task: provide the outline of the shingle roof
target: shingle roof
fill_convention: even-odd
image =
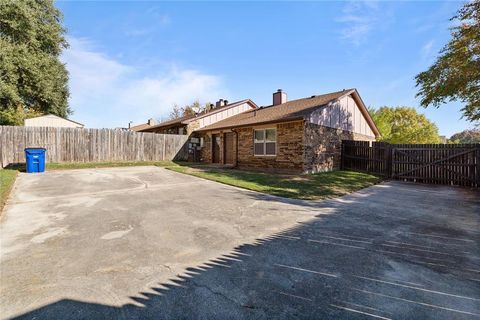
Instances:
[[[144,129],[146,129],[152,126],[147,123],[143,123],[145,124],[141,124],[133,126],[130,127],[129,130],[136,131],[140,131]]]
[[[229,128],[237,127],[255,124],[286,121],[290,120],[301,119],[316,108],[323,105],[327,104],[332,101],[356,91],[355,89],[349,89],[336,92],[289,101],[279,105],[264,107],[247,111],[243,113],[233,116],[203,128],[197,131],[202,131]]]
[[[195,115],[188,115],[186,116],[185,116],[162,122],[162,123],[149,127],[152,128],[156,128],[165,127],[177,124],[181,124],[183,121],[188,120],[192,118],[195,118]]]
[[[230,108],[234,107],[243,103],[251,103],[252,106],[257,107],[250,99],[246,99],[231,103],[222,107],[216,108],[211,110],[207,112],[203,112],[197,115],[192,115],[181,117],[163,122],[156,125],[152,126],[139,130],[140,131],[148,130],[166,127],[178,124],[186,124],[190,121],[195,119],[199,119],[205,116],[217,113]]]

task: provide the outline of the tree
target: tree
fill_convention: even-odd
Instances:
[[[377,140],[394,144],[404,144],[411,143],[415,144],[430,143],[440,143],[440,139],[437,126],[423,115],[418,113],[414,108],[408,107],[398,107],[394,108],[390,107],[382,107],[377,110],[370,108],[369,111],[380,132],[381,137]]]
[[[183,108],[179,107],[176,103],[172,108],[168,117],[169,120],[177,119],[178,118],[183,117]]]
[[[190,105],[188,105],[183,108],[185,117],[186,116],[193,116],[193,115],[201,113],[203,110],[203,108],[201,106],[199,101],[197,100]]]
[[[424,107],[433,106],[438,108],[441,104],[447,101],[454,101],[459,100],[466,105],[462,108],[463,115],[467,120],[475,122],[480,120],[480,0],[474,0],[465,4],[451,20],[456,20],[459,24],[451,29],[452,40],[440,51],[440,55],[432,66],[427,71],[419,73],[416,77],[416,85],[419,89],[417,96],[421,98],[421,105]]]
[[[207,103],[202,108],[202,106],[198,100],[197,100],[192,103],[192,104],[184,106],[185,107],[180,107],[176,104],[173,106],[168,118],[171,120],[182,117],[189,116],[193,116],[209,110],[210,104],[211,103]]]
[[[451,136],[452,137],[448,140],[452,143],[459,143],[463,144],[474,143],[480,143],[480,129],[472,129],[468,130],[468,129],[461,132],[455,134]]]
[[[62,50],[69,46],[64,36],[65,30],[61,24],[62,20],[62,13],[54,7],[52,0],[25,0],[19,1],[7,0],[0,2],[0,124],[21,125],[26,117],[49,113],[64,117],[72,113],[68,106],[69,91],[68,86],[68,73],[64,65],[59,59]]]

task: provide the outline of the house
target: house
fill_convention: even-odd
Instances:
[[[366,140],[373,141],[379,136],[379,132],[357,90],[350,89],[288,101],[286,93],[279,89],[273,96],[273,102],[271,106],[247,109],[246,111],[219,121],[194,128],[191,141],[199,142],[200,161],[243,168],[265,170],[314,173],[340,168],[341,140]]]
[[[191,134],[195,131],[218,122],[250,110],[257,108],[257,105],[249,99],[247,99],[231,103],[221,98],[213,107],[213,105],[207,110],[199,114],[189,115],[164,122],[136,131],[145,132],[150,132],[172,134]]]
[[[150,128],[156,124],[154,119],[153,118],[149,118],[147,122],[143,124],[135,125],[133,126],[131,123],[131,121],[128,126],[128,130],[135,131],[139,131]]]
[[[64,118],[51,114],[41,116],[27,119],[26,118],[24,122],[24,126],[29,127],[62,127],[79,128],[83,128],[84,126],[83,124]]]

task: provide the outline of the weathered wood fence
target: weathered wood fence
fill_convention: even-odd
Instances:
[[[130,131],[114,129],[96,129],[62,128],[32,127],[0,126],[0,164],[2,168],[10,164],[21,163],[25,162],[24,149],[28,147],[43,147],[47,149],[47,162],[90,162],[113,161],[148,161],[171,160],[186,160],[188,156],[187,141],[189,136],[183,135],[178,135],[147,133],[141,133]]]
[[[343,169],[367,172],[395,179],[434,184],[456,185],[474,187],[480,187],[480,144],[392,144],[376,142],[344,140],[342,144],[342,160],[341,165]]]

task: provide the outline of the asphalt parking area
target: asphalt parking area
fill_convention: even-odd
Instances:
[[[103,319],[107,318],[124,319],[261,319],[284,318],[386,319],[480,319],[480,194],[476,191],[458,188],[390,182],[381,184],[335,200],[325,201],[292,201],[259,194],[154,167],[125,168],[60,171],[37,175],[20,174],[0,222],[0,307],[2,319]]]

